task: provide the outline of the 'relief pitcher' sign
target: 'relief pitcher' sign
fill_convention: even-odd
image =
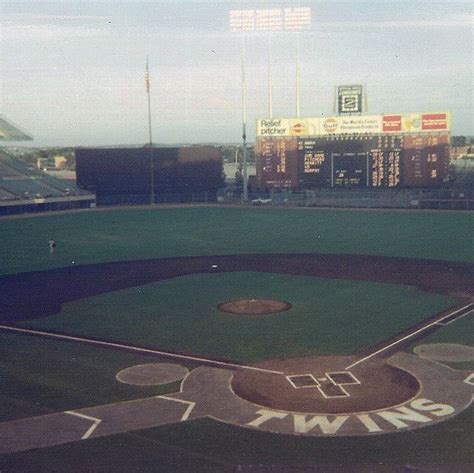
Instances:
[[[285,119],[261,119],[257,120],[257,136],[267,137],[286,136],[313,136],[319,134],[319,118],[295,118]]]

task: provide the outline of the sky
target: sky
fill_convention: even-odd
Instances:
[[[242,130],[241,34],[229,32],[229,11],[235,9],[311,7],[312,27],[298,34],[293,32],[254,32],[245,34],[245,71],[247,87],[247,141],[255,140],[256,119],[268,117],[267,70],[270,49],[273,83],[273,117],[295,117],[295,62],[297,42],[301,82],[300,103],[302,118],[333,114],[334,89],[336,85],[363,84],[368,94],[368,114],[434,111],[452,111],[452,135],[473,135],[473,8],[470,2],[392,1],[232,1],[200,0],[129,2],[101,1],[72,1],[46,2],[41,0],[14,2],[0,0],[0,113],[34,136],[33,146],[96,146],[148,143],[148,114],[144,75],[147,54],[149,58],[153,142],[167,144],[185,143],[240,142]]]

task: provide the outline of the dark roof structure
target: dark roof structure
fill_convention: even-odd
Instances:
[[[7,120],[4,116],[0,115],[0,142],[5,141],[29,141],[34,140],[32,136],[19,128],[18,126],[13,124],[10,120]]]

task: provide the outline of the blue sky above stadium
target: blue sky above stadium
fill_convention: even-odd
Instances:
[[[150,68],[154,142],[163,143],[239,142],[241,133],[240,36],[228,30],[228,10],[296,6],[310,6],[312,11],[312,28],[300,34],[301,116],[313,117],[332,114],[334,87],[339,84],[362,84],[367,88],[369,113],[382,113],[450,110],[453,115],[453,134],[474,134],[472,119],[472,46],[473,10],[470,2],[392,2],[388,1],[314,2],[248,2],[210,1],[103,2],[44,1],[0,2],[0,23],[3,31],[0,43],[0,112],[33,134],[37,145],[101,145],[146,143],[148,136],[144,73],[146,54],[150,59]],[[271,35],[273,70],[274,117],[295,117],[295,33],[274,31]],[[255,134],[255,119],[267,116],[267,81],[268,33],[248,33],[246,37],[246,68],[248,83],[248,136],[253,141]]]

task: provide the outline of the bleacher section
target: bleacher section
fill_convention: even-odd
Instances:
[[[92,194],[77,187],[74,182],[64,180],[48,175],[40,170],[10,156],[7,151],[0,149],[0,214],[39,210],[50,210],[89,206],[95,202],[95,196]]]

